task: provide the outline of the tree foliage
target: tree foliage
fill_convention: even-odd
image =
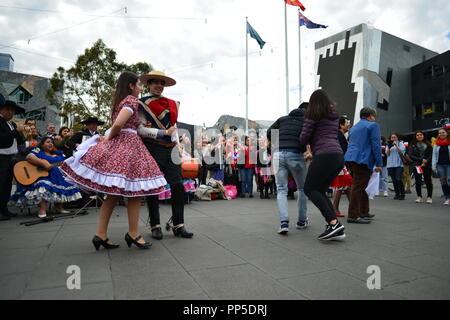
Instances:
[[[153,69],[151,65],[145,62],[139,62],[135,64],[129,65],[117,61],[116,52],[112,49],[107,47],[103,41],[100,39],[95,42],[91,48],[85,49],[84,54],[78,56],[75,65],[66,70],[62,67],[59,67],[50,80],[50,87],[47,93],[47,97],[50,103],[56,106],[60,111],[60,116],[68,120],[69,118],[75,130],[79,129],[83,126],[79,123],[84,119],[90,116],[94,116],[107,122],[110,120],[111,106],[112,97],[116,82],[120,74],[124,71],[130,71],[140,74],[148,73]]]

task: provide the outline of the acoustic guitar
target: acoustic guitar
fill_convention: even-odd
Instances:
[[[48,177],[50,172],[40,167],[32,164],[27,161],[21,161],[16,163],[13,170],[14,172],[14,176],[17,182],[25,186],[31,185],[32,184],[42,177]],[[51,165],[52,168],[60,165],[64,162],[60,161]]]

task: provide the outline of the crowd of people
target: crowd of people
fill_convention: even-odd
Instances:
[[[184,208],[187,192],[212,180],[226,186],[235,186],[237,198],[254,198],[254,184],[261,199],[270,199],[271,194],[276,196],[280,225],[278,233],[285,236],[289,231],[288,199],[298,190],[296,229],[308,228],[307,205],[309,199],[319,210],[327,223],[324,232],[317,237],[321,240],[340,240],[345,238],[345,228],[337,218],[346,217],[339,208],[342,193],[349,199],[347,223],[369,224],[375,216],[371,213],[366,189],[374,171],[379,173],[379,195],[389,197],[388,176],[391,177],[396,200],[404,200],[410,188],[410,176],[414,177],[418,203],[424,202],[422,195],[422,184],[426,185],[428,205],[433,201],[433,175],[439,177],[445,199],[444,205],[450,205],[450,138],[446,128],[439,129],[439,134],[431,143],[423,131],[417,131],[408,145],[398,133],[391,133],[388,139],[381,136],[375,109],[363,108],[360,112],[360,121],[352,127],[349,118],[338,114],[338,108],[324,90],[316,90],[307,102],[275,121],[267,131],[241,135],[235,127],[220,135],[209,138],[206,134],[192,143],[187,135],[178,136],[177,123],[179,103],[162,95],[165,87],[175,85],[175,80],[158,71],[140,76],[126,71],[119,77],[112,102],[110,127],[103,137],[97,129],[106,123],[92,116],[83,121],[85,129],[75,133],[69,127],[61,127],[58,132],[55,124],[49,123],[45,134],[40,134],[33,119],[26,119],[23,125],[17,126],[12,120],[15,114],[24,113],[24,109],[0,96],[0,220],[7,220],[16,215],[8,211],[8,205],[39,207],[39,218],[46,218],[49,204],[53,204],[56,212],[65,213],[63,204],[81,199],[83,193],[95,192],[106,195],[101,207],[98,228],[92,242],[97,251],[101,246],[110,250],[119,246],[108,239],[108,225],[113,210],[121,197],[127,198],[129,229],[125,236],[126,243],[144,249],[152,245],[140,235],[138,224],[141,199],[146,198],[152,237],[158,240],[163,238],[158,201],[170,197],[172,210],[172,231],[176,237],[191,238],[194,234],[186,229],[184,221]],[[14,163],[26,161],[48,172],[48,176],[40,178],[30,185],[17,184],[15,192],[11,195]],[[183,159],[197,159],[199,166],[198,178],[194,179],[184,177],[182,173]],[[144,84],[148,87],[150,95],[139,99]]]

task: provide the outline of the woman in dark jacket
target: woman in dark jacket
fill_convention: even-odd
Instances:
[[[427,189],[427,203],[432,204],[432,198],[433,186],[431,176],[432,171],[431,169],[432,155],[433,149],[430,143],[425,138],[425,134],[421,131],[415,131],[415,137],[410,146],[408,153],[415,167],[413,170],[416,183],[415,185],[418,198],[416,199],[416,203],[422,203],[422,175],[424,179]]]
[[[342,150],[338,140],[336,127],[337,129],[339,121],[339,116],[336,111],[333,103],[324,90],[317,90],[310,96],[309,105],[305,115],[306,117],[300,137],[300,143],[305,145],[310,144],[313,157],[313,161],[309,168],[305,183],[304,190],[308,197],[321,212],[327,223],[326,230],[317,238],[320,240],[340,240],[345,238],[344,226],[337,220],[333,206],[326,193],[331,183],[344,166],[344,159]]]

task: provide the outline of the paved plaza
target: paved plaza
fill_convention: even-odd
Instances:
[[[0,299],[185,299],[189,300],[208,299],[279,299],[283,300],[326,299],[450,299],[450,207],[442,206],[441,190],[437,187],[433,204],[414,204],[415,194],[407,195],[407,201],[397,201],[390,198],[377,197],[371,203],[371,213],[377,214],[371,225],[348,224],[341,218],[346,228],[347,238],[342,242],[320,242],[316,238],[324,229],[324,221],[316,208],[309,202],[308,212],[310,227],[304,230],[295,230],[295,201],[289,200],[291,224],[288,236],[277,235],[278,217],[275,200],[247,199],[204,201],[195,201],[186,206],[185,213],[188,230],[196,233],[193,239],[181,239],[164,230],[164,240],[154,241],[151,250],[128,249],[123,238],[127,230],[126,208],[122,206],[116,208],[111,221],[109,235],[112,240],[122,246],[118,249],[109,251],[102,249],[97,253],[90,242],[96,230],[98,211],[94,208],[86,215],[25,227],[19,223],[31,218],[24,213],[9,221],[0,222]],[[66,269],[73,265],[79,266],[81,273],[81,289],[68,290],[67,281],[70,276]],[[367,267],[378,266],[381,273],[381,289],[368,290],[367,280],[372,274],[367,272]],[[148,241],[151,237],[146,227],[147,209],[141,206],[141,230]],[[162,222],[167,221],[170,216],[170,205],[162,205]],[[348,202],[343,198],[340,210],[346,211]]]

